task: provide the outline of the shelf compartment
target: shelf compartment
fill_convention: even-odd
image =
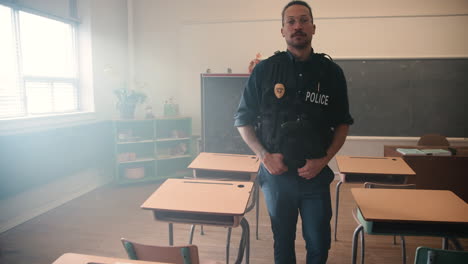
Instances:
[[[155,178],[155,162],[144,162],[140,163],[129,163],[121,164],[118,175],[120,177],[118,178],[120,183],[127,182],[137,182],[150,180]]]
[[[174,175],[178,175],[183,176],[189,175],[192,171],[186,167],[190,164],[192,160],[192,156],[188,155],[184,155],[176,158],[170,159],[158,160],[157,163],[156,169],[157,169],[156,173],[158,178],[162,177],[163,178],[174,177]]]
[[[166,117],[144,120],[140,119],[128,120],[114,120],[115,174],[115,178],[118,184],[127,184],[161,180],[171,177],[186,177],[192,175],[192,171],[186,168],[193,158],[192,121],[190,117],[177,116],[179,117]]]
[[[138,159],[129,161],[122,161],[118,163],[120,164],[126,164],[139,163],[155,161],[157,159],[153,158],[142,158]]]
[[[162,138],[156,139],[156,142],[164,142],[179,141],[183,141],[191,139],[189,137],[185,137],[183,138]]]
[[[133,144],[137,144],[152,143],[156,141],[152,139],[148,139],[148,140],[131,141],[117,141],[118,146],[119,145]]]
[[[159,155],[157,158],[158,161],[165,160],[176,159],[185,158],[189,158],[192,156],[190,155],[187,154],[183,155]]]
[[[155,129],[156,127],[156,134],[158,138],[185,138],[191,136],[191,119],[188,117],[178,117],[180,118],[157,119]]]

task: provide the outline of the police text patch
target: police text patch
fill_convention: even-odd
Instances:
[[[314,92],[307,91],[305,98],[305,101],[309,101],[310,102],[327,106],[328,105],[329,95],[322,94]]]

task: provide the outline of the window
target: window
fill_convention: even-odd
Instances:
[[[22,11],[6,6],[0,5],[0,59],[0,108],[0,119],[16,117],[29,117],[41,115],[52,115],[62,113],[76,112],[80,110],[78,84],[77,62],[76,57],[75,25]]]

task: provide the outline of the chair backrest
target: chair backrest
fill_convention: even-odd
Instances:
[[[198,249],[196,245],[176,246],[165,246],[147,245],[133,242],[128,240],[124,238],[121,239],[122,244],[128,255],[129,259],[136,260],[152,261],[173,263],[178,264],[199,264],[199,260]]]
[[[413,184],[385,184],[381,183],[365,182],[364,185],[365,188],[371,188],[390,189],[415,189],[417,185]]]
[[[422,146],[448,146],[450,145],[446,137],[442,135],[436,134],[428,134],[421,136],[420,139],[419,138],[417,145]]]
[[[468,263],[468,251],[456,251],[450,250],[436,249],[425,247],[418,247],[416,251],[415,260],[414,264],[443,264],[447,263],[454,264],[464,264]]]

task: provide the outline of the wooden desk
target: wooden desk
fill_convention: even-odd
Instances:
[[[407,181],[407,177],[411,175],[415,175],[415,173],[405,162],[402,158],[398,157],[391,158],[387,157],[364,157],[342,156],[336,156],[337,166],[341,173],[339,181],[336,186],[335,218],[334,239],[337,240],[337,230],[339,206],[339,193],[341,184],[346,182],[359,183],[369,182],[386,183],[404,183]]]
[[[207,174],[217,179],[221,177],[225,178],[234,179],[243,175],[249,175],[251,181],[255,181],[256,176],[259,169],[260,163],[256,156],[252,155],[229,154],[223,153],[215,153],[201,152],[192,162],[187,168],[193,169],[195,179],[198,177],[203,177]],[[212,174],[208,173],[212,171]]]
[[[403,148],[426,149],[442,149],[447,150],[452,149],[457,153],[453,156],[466,157],[468,157],[468,146],[429,146],[407,145],[384,145],[384,156],[393,157],[398,157],[403,156],[403,155],[395,149],[399,148]]]
[[[193,169],[193,174],[194,178],[204,178],[220,180],[248,180],[255,182],[258,171],[260,166],[260,162],[255,155],[243,155],[237,154],[217,153],[201,152],[192,162],[188,167],[189,168]],[[254,184],[254,192],[252,204],[247,210],[247,212],[253,209],[254,205],[256,208],[256,239],[259,239],[258,223],[259,221],[259,189],[258,184]]]
[[[236,263],[242,262],[244,250],[246,253],[246,263],[249,263],[250,245],[250,238],[249,225],[246,219],[243,217],[253,188],[253,182],[229,181],[197,180],[176,179],[167,179],[141,206],[142,209],[152,210],[155,220],[173,223],[197,224],[210,225],[229,227],[236,227],[240,225],[242,229],[241,242],[239,247],[239,251]],[[170,230],[170,244],[173,240],[172,230]]]
[[[384,155],[387,157],[402,157],[408,165],[416,172],[416,176],[408,179],[408,183],[415,183],[417,189],[449,190],[452,191],[466,202],[468,202],[468,188],[465,187],[468,185],[468,155],[463,151],[468,147],[453,147],[457,150],[457,155],[451,156],[405,156],[395,150],[398,148],[416,148],[420,149],[427,148],[440,148],[447,149],[447,146],[443,147],[433,146],[385,146],[384,147]]]
[[[105,257],[90,255],[71,253],[65,253],[51,264],[77,264],[100,263],[107,263],[111,264],[115,263],[130,264],[168,264],[170,263],[157,262],[141,261],[119,258]]]
[[[358,216],[361,222],[365,222],[364,229],[367,233],[407,235],[433,236],[444,237],[468,237],[468,204],[452,192],[444,190],[389,189],[374,189],[352,188],[351,192],[359,209]],[[356,242],[360,232],[362,232],[362,228],[358,227],[353,235],[352,258],[354,264],[356,261]]]

